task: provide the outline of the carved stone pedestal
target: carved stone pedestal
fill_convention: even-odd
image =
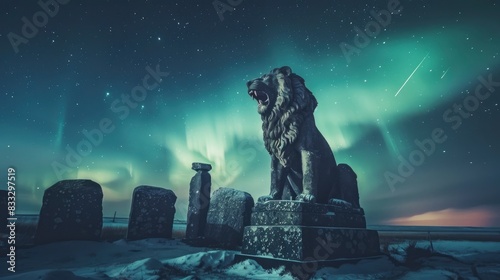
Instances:
[[[281,200],[255,204],[251,218],[251,226],[245,227],[241,254],[236,258],[241,259],[250,258],[255,260],[265,267],[273,266],[269,264],[284,265],[297,275],[303,273],[308,274],[312,268],[335,265],[342,262],[380,255],[378,231],[367,230],[363,209],[350,207],[346,205],[337,205],[315,204],[293,201]]]
[[[271,226],[284,225],[303,226],[326,227],[338,227],[361,228],[366,228],[366,223],[363,209],[348,207],[341,204],[337,205],[317,204],[307,203],[288,200],[278,200],[262,203],[257,203],[253,209],[251,220],[251,226]]]

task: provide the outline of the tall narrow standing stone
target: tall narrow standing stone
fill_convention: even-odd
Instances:
[[[193,177],[190,182],[189,203],[187,218],[186,239],[196,239],[204,236],[205,228],[207,219],[207,215],[210,203],[211,177],[208,172],[213,168],[210,164],[196,163],[192,163],[192,169],[198,172]]]
[[[173,191],[159,187],[147,186],[139,186],[134,189],[128,227],[127,236],[127,240],[136,240],[148,238],[172,238],[173,221],[175,212],[175,203],[177,198]]]

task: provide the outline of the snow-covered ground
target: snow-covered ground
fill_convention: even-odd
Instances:
[[[120,240],[113,243],[82,241],[61,242],[24,249],[19,249],[17,253],[15,273],[7,271],[5,265],[0,274],[0,278],[8,280],[46,279],[139,279],[143,280],[162,279],[295,279],[283,267],[267,270],[251,259],[234,264],[235,251],[219,250],[191,247],[177,240],[153,239],[131,241]],[[322,268],[313,275],[312,279],[385,279],[389,278],[404,279],[457,279],[461,277],[468,279],[500,279],[500,242],[452,241],[433,241],[434,251],[445,255],[436,255],[416,260],[411,267],[398,265],[398,260],[404,262],[406,253],[404,249],[409,243],[392,244],[388,247],[393,259],[384,257],[362,260],[354,264],[344,264],[337,268]],[[430,246],[428,241],[417,242],[416,247],[424,248]]]

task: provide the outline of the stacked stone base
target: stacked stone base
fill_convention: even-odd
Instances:
[[[251,220],[251,226],[261,226],[268,225],[272,226],[283,225],[311,226],[332,227],[366,228],[366,224],[363,208],[353,208],[342,205],[338,205],[316,204],[292,201],[281,201],[270,201],[263,203],[257,203],[253,209]]]
[[[250,226],[245,227],[241,254],[236,259],[242,259],[249,258],[258,261],[262,266],[269,267],[275,265],[284,265],[293,271],[297,267],[301,268],[299,272],[303,272],[305,268],[328,266],[335,266],[335,264],[356,261],[363,258],[380,256],[379,239],[377,231],[367,229],[363,210],[359,208],[352,208],[342,205],[313,204],[294,201],[269,201],[264,203],[257,203],[253,210]]]
[[[378,233],[372,230],[348,228],[321,227],[299,226],[250,226],[245,228],[243,245],[242,250],[242,254],[264,256],[298,261],[315,260],[332,260],[340,258],[360,258],[370,256],[374,256],[379,254],[379,244]]]

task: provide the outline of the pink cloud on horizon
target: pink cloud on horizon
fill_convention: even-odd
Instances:
[[[434,211],[407,217],[404,217],[387,220],[386,223],[392,225],[417,226],[460,226],[483,227],[493,226],[496,215],[492,210],[485,208],[473,208],[469,209],[447,209],[438,211]]]

